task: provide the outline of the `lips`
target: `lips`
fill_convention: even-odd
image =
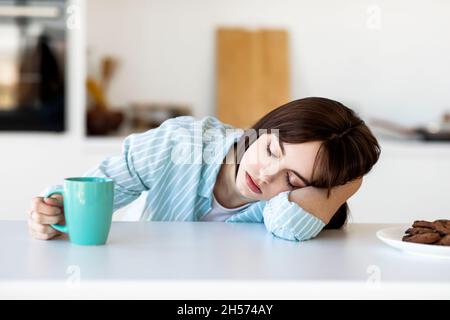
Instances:
[[[255,193],[259,193],[258,194],[262,193],[262,192],[258,186],[253,180],[251,176],[246,172],[246,180],[247,184],[251,190]]]

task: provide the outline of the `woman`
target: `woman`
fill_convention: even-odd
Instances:
[[[282,239],[302,241],[315,237],[323,228],[341,228],[347,220],[348,208],[346,202],[360,187],[364,175],[368,173],[379,158],[380,150],[377,140],[362,120],[350,109],[338,102],[323,98],[312,97],[292,101],[270,112],[247,130],[237,129],[222,123],[214,117],[205,117],[199,121],[189,116],[179,117],[167,120],[159,127],[140,134],[129,135],[124,141],[122,155],[104,159],[96,168],[87,172],[85,176],[109,177],[115,180],[114,210],[121,208],[139,197],[143,191],[148,191],[145,207],[139,220],[255,222],[264,223],[269,232]],[[64,223],[62,199],[46,199],[34,197],[29,214],[29,227],[31,235],[38,239],[52,239],[60,233],[49,226],[54,223]]]

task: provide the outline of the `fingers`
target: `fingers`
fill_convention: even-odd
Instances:
[[[49,240],[61,234],[62,233],[52,228],[49,224],[54,224],[65,223],[65,218],[63,212],[63,205],[62,196],[57,199],[49,198],[45,199],[41,197],[35,197],[32,201],[30,209],[28,213],[28,225],[29,231],[33,238],[43,240]]]
[[[35,211],[31,211],[30,214],[30,219],[34,222],[38,224],[46,225],[53,224],[64,223],[65,219],[63,214],[53,215],[48,215],[40,213]]]
[[[49,198],[44,200],[42,197],[35,197],[32,202],[31,206],[31,210],[37,212],[41,214],[50,215],[58,215],[62,214],[63,210],[63,207],[59,205],[59,203],[57,200]]]
[[[60,235],[58,234],[44,234],[33,232],[31,232],[31,236],[35,239],[40,240],[50,240]]]
[[[29,232],[33,238],[40,240],[49,240],[61,234],[62,233],[54,229],[47,225],[45,225],[39,224],[31,220],[28,220],[28,226]]]
[[[43,198],[44,203],[45,203],[52,206],[63,207],[63,199],[61,195],[53,195],[52,197],[48,198]]]

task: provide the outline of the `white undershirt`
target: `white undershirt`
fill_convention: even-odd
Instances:
[[[234,214],[250,205],[252,203],[249,203],[239,207],[230,209],[231,208],[226,208],[224,207],[218,202],[213,193],[212,198],[212,207],[210,211],[199,220],[202,221],[224,221]]]

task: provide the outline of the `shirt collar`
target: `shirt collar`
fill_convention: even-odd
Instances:
[[[203,144],[203,154],[201,175],[199,188],[197,194],[206,198],[211,198],[213,189],[217,178],[217,176],[226,155],[235,142],[237,142],[244,132],[244,129],[235,128],[229,129],[225,131],[221,131],[220,135],[215,134],[212,138],[204,137],[205,141]]]

